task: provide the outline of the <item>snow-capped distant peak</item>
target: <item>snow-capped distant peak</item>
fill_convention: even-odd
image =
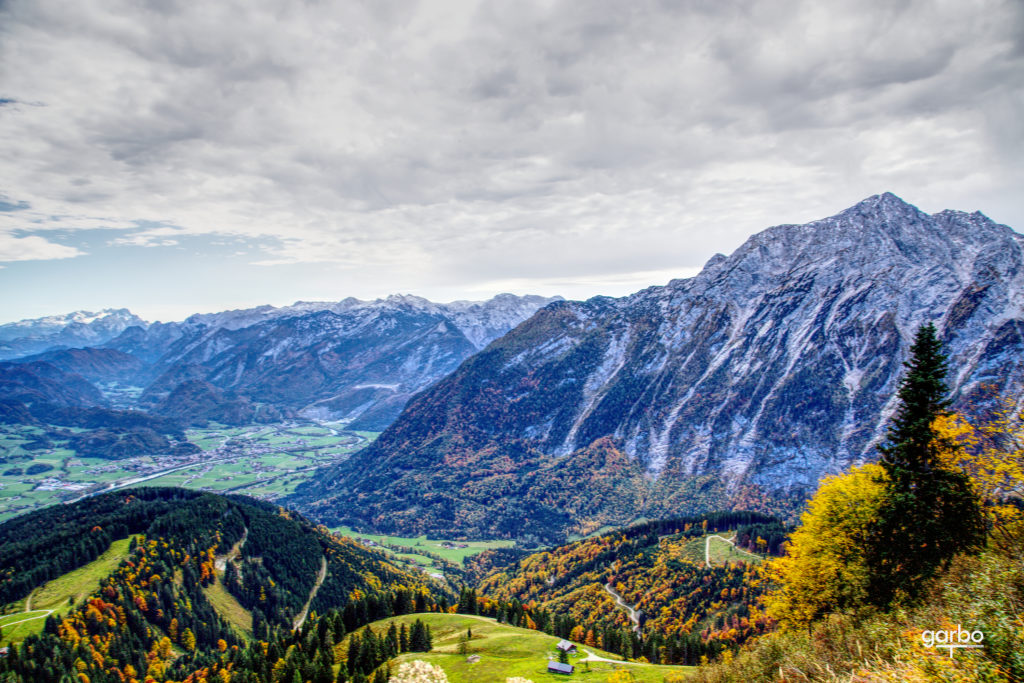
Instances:
[[[130,326],[147,327],[148,323],[126,309],[104,309],[97,312],[83,310],[31,319],[0,325],[0,341],[5,343],[0,350],[0,359],[12,358],[41,352],[57,346],[76,347],[100,344],[112,339]]]

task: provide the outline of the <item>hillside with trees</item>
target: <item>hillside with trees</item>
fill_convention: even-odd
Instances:
[[[1019,410],[1011,400],[991,397],[969,416],[949,412],[945,379],[949,367],[933,326],[920,328],[899,391],[899,405],[882,447],[880,463],[857,467],[823,482],[788,543],[786,555],[768,565],[772,588],[765,597],[768,615],[778,621],[777,631],[748,643],[738,654],[701,669],[697,680],[718,683],[729,681],[970,681],[1011,682],[1024,680],[1024,631],[1020,616],[1024,611],[1024,524],[1020,494],[1024,479],[1024,430]]]
[[[267,680],[262,672],[281,660],[278,644],[306,634],[306,625],[294,632],[295,619],[309,600],[314,613],[332,614],[328,623],[313,616],[305,622],[345,631],[393,614],[439,609],[436,596],[446,601],[440,588],[391,564],[385,555],[332,536],[292,513],[251,499],[164,488],[143,488],[97,496],[72,505],[54,507],[0,524],[0,589],[6,604],[26,596],[38,584],[86,564],[105,550],[111,539],[132,535],[129,557],[100,582],[98,590],[61,617],[40,617],[41,632],[11,646],[8,656],[0,658],[0,680],[51,682],[74,676],[79,683],[103,681]],[[252,632],[240,632],[209,600],[209,589],[223,579],[225,588],[252,614]],[[322,567],[327,571],[314,592]]]
[[[544,633],[641,663],[697,665],[694,681],[1018,681],[1024,679],[1024,512],[1024,431],[1018,406],[992,392],[967,413],[952,412],[947,401],[947,358],[933,326],[919,329],[899,389],[898,404],[877,461],[824,479],[793,531],[765,513],[736,511],[650,521],[529,554],[515,549],[492,550],[469,561],[459,595],[392,564],[386,555],[333,536],[286,509],[250,500],[175,489],[144,488],[106,494],[26,515],[0,526],[0,596],[8,606],[19,605],[36,587],[92,562],[115,542],[130,538],[129,554],[89,597],[56,616],[40,617],[41,631],[13,645],[0,662],[0,682],[54,681],[84,683],[180,682],[385,683],[413,652],[431,653],[430,613],[492,617],[498,625]],[[406,629],[366,627],[376,621],[404,615]]]
[[[749,556],[750,561],[733,561],[709,565],[705,564],[705,537],[729,530],[737,545],[752,553],[779,552],[787,530],[775,519],[753,512],[729,512],[644,523],[529,555],[504,568],[491,569],[479,582],[473,600],[460,599],[459,612],[471,609],[514,625],[524,625],[633,658],[643,657],[654,663],[696,664],[770,629],[771,623],[757,603],[765,588],[757,556]],[[489,559],[483,556],[476,561],[486,565]]]

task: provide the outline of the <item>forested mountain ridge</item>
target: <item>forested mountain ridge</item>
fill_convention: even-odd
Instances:
[[[228,497],[179,489],[143,488],[97,496],[68,506],[58,506],[16,518],[0,526],[0,602],[8,604],[25,597],[34,587],[95,559],[114,539],[136,534],[130,555],[113,574],[101,580],[98,591],[61,618],[47,617],[41,635],[28,637],[23,645],[0,661],[0,679],[15,681],[58,681],[65,675],[85,674],[91,682],[141,679],[198,681],[223,668],[236,674],[216,680],[261,681],[283,652],[277,644],[290,638],[301,615],[334,612],[330,628],[343,632],[384,616],[433,608],[446,590],[419,575],[397,568],[381,553],[364,548],[347,539],[336,539],[299,517],[274,506],[241,497]],[[227,591],[239,607],[251,613],[251,629],[243,632],[211,599],[215,592]]]
[[[479,601],[528,605],[534,619],[548,622],[540,629],[632,657],[642,656],[657,663],[696,664],[771,628],[759,600],[767,586],[759,567],[760,557],[751,552],[739,554],[735,561],[705,563],[705,535],[729,531],[736,546],[759,552],[778,553],[788,531],[776,519],[753,512],[731,512],[649,522],[530,554],[503,566],[484,570],[484,575],[475,582]],[[491,559],[483,555],[472,562],[470,574],[475,574],[475,566],[487,567]],[[620,649],[631,640],[628,651]],[[628,639],[619,634],[634,632]]]
[[[821,476],[872,457],[890,411],[911,335],[921,321],[935,321],[959,372],[952,382],[955,398],[963,404],[988,383],[1005,395],[1019,395],[1024,375],[1024,237],[982,215],[950,211],[928,215],[890,194],[874,196],[835,216],[803,225],[780,225],[753,236],[730,256],[714,256],[698,276],[620,298],[550,304],[413,400],[376,443],[300,488],[292,500],[315,517],[411,533],[429,530],[487,536],[560,535],[629,521],[750,503],[763,497],[802,501]],[[617,493],[589,499],[585,492],[590,479]]]

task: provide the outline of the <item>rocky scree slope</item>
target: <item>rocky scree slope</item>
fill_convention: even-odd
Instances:
[[[451,534],[560,537],[567,532],[730,505],[804,499],[822,476],[875,456],[875,446],[883,434],[912,336],[919,324],[933,320],[949,346],[954,394],[962,405],[991,385],[1004,394],[1020,397],[1024,376],[1024,237],[978,213],[946,211],[930,216],[889,193],[872,197],[835,216],[803,225],[780,225],[753,236],[729,257],[715,255],[698,276],[624,297],[553,303],[461,365],[458,370],[415,398],[376,443],[300,488],[293,500],[314,517],[411,533],[429,530]]]

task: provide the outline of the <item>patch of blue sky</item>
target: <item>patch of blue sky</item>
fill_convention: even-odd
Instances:
[[[31,234],[44,235],[48,240],[79,249],[84,255],[69,259],[8,262],[0,271],[0,290],[17,295],[4,297],[0,303],[0,320],[8,321],[81,309],[126,308],[149,320],[179,320],[194,312],[207,312],[205,302],[223,302],[222,293],[234,299],[234,306],[257,305],[280,297],[278,277],[271,277],[267,268],[250,265],[273,251],[276,239],[259,240],[231,236],[175,234],[173,238],[137,244],[125,239],[125,230],[90,229],[86,230],[49,230]],[[273,268],[276,276],[283,269]]]

